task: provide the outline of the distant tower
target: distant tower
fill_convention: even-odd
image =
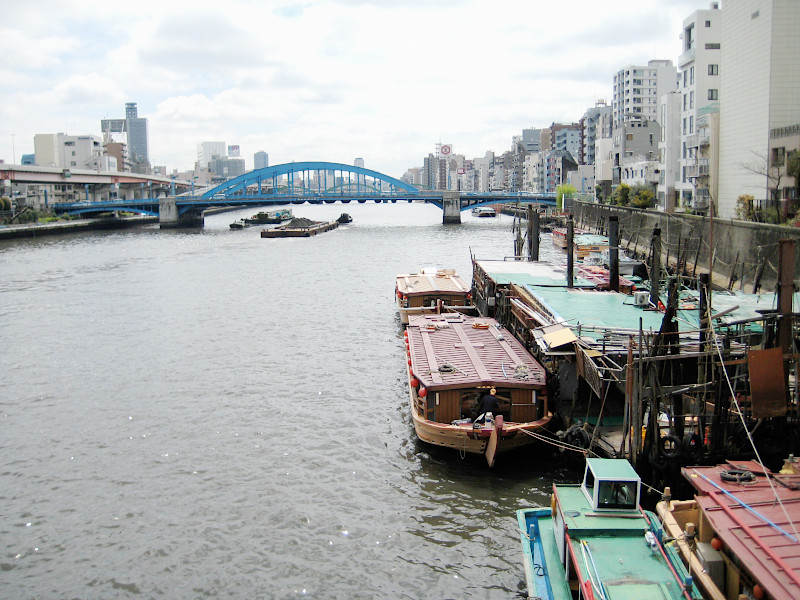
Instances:
[[[268,153],[264,151],[259,151],[254,154],[254,169],[258,169],[267,168],[269,165],[269,160]]]
[[[354,166],[362,168],[364,168],[364,159],[362,158],[355,158],[354,162]]]
[[[129,151],[135,162],[144,164],[149,161],[148,144],[147,119],[143,118],[138,118],[137,112],[137,103],[130,102],[125,104],[126,120],[127,120],[128,142]]]

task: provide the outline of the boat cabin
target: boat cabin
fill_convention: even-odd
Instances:
[[[611,510],[615,511],[630,510],[638,513],[640,497],[641,479],[627,460],[623,459],[605,459],[587,458],[584,476],[581,489],[593,510],[598,511]]]
[[[396,290],[397,302],[402,322],[407,325],[409,316],[442,312],[447,307],[459,307],[466,308],[469,304],[471,295],[470,288],[457,274],[453,269],[424,268],[419,273],[409,274],[399,274],[396,278]]]

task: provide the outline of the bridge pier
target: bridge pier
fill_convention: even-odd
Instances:
[[[456,191],[444,191],[442,204],[443,210],[443,224],[461,224],[461,203],[460,192]]]
[[[159,199],[159,223],[161,229],[180,228],[202,228],[204,224],[203,212],[188,211],[182,215],[179,215],[175,197],[166,196]]]

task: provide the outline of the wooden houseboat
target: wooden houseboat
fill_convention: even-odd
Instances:
[[[777,600],[794,600],[800,597],[800,476],[789,460],[790,466],[775,474],[755,461],[729,461],[723,465],[683,467],[682,474],[695,490],[695,499],[684,501],[666,499],[656,506],[666,534],[673,538],[682,558],[706,597],[712,600],[737,600],[742,597]]]
[[[484,454],[489,465],[493,466],[497,454],[532,444],[552,420],[547,396],[545,370],[508,331],[491,318],[477,318],[455,313],[411,317],[405,333],[408,358],[408,380],[411,412],[417,436],[422,441],[471,454]],[[484,422],[477,420],[479,401],[491,388],[495,388],[499,406],[499,414]]]
[[[584,481],[579,485],[554,485],[551,507],[522,509],[517,511],[528,597],[545,600],[600,599],[657,599],[692,600],[701,598],[700,593],[673,550],[662,545],[662,531],[656,516],[639,507],[641,480],[626,459],[586,459]]]
[[[433,314],[447,310],[459,310],[464,311],[470,308],[471,295],[469,286],[459,277],[453,269],[424,268],[418,273],[397,275],[395,294],[402,324],[408,324],[410,315]]]

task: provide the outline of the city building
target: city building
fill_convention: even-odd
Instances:
[[[34,134],[35,165],[57,167],[67,170],[72,168],[82,170],[117,171],[116,159],[104,154],[102,141],[100,137],[95,135],[86,135],[72,136],[62,133],[55,134]]]
[[[705,212],[709,205],[709,195],[706,180],[708,173],[707,159],[701,157],[698,132],[698,115],[701,108],[718,101],[720,85],[722,12],[717,2],[713,2],[708,10],[698,10],[683,21],[681,37],[683,51],[678,60],[679,73],[680,113],[678,124],[680,136],[679,147],[679,175],[675,180],[676,206],[688,207],[699,212]]]
[[[223,141],[209,141],[205,142],[202,142],[197,145],[197,157],[196,168],[208,168],[212,160],[227,157],[227,144]]]
[[[130,102],[125,104],[125,119],[101,119],[101,131],[103,138],[103,144],[125,144],[126,150],[117,152],[118,157],[117,166],[119,170],[145,174],[150,172],[147,119],[138,117],[137,103]]]
[[[269,166],[269,160],[268,153],[264,151],[259,151],[254,154],[254,170],[266,168]]]
[[[784,202],[783,189],[788,182],[775,176],[780,169],[777,162],[791,151],[785,144],[791,137],[771,137],[772,132],[788,131],[800,123],[800,103],[797,98],[800,87],[800,69],[797,64],[800,53],[800,3],[796,0],[750,0],[746,2],[725,2],[722,11],[719,105],[719,190],[717,209],[720,216],[727,218],[735,217],[738,197],[749,194],[764,208],[778,210]],[[784,148],[783,152],[771,152],[778,148]]]
[[[655,120],[657,116],[659,98],[664,94],[675,89],[677,84],[677,70],[671,60],[650,60],[646,66],[638,65],[628,65],[617,72],[613,78],[612,112],[614,128],[620,127],[627,117],[644,117]]]
[[[611,107],[607,104],[605,100],[597,100],[594,107],[587,109],[579,123],[580,132],[578,156],[575,157],[580,165],[595,165],[596,140],[602,135],[602,131],[598,131],[601,124],[606,124],[607,129],[606,138],[611,136],[611,119],[600,119],[605,115],[611,115]]]
[[[681,103],[682,93],[678,89],[663,95],[660,100],[658,123],[661,131],[660,140],[658,145],[661,167],[661,171],[656,193],[656,204],[659,209],[668,212],[673,212],[678,204],[679,193],[675,186],[681,178]]]

